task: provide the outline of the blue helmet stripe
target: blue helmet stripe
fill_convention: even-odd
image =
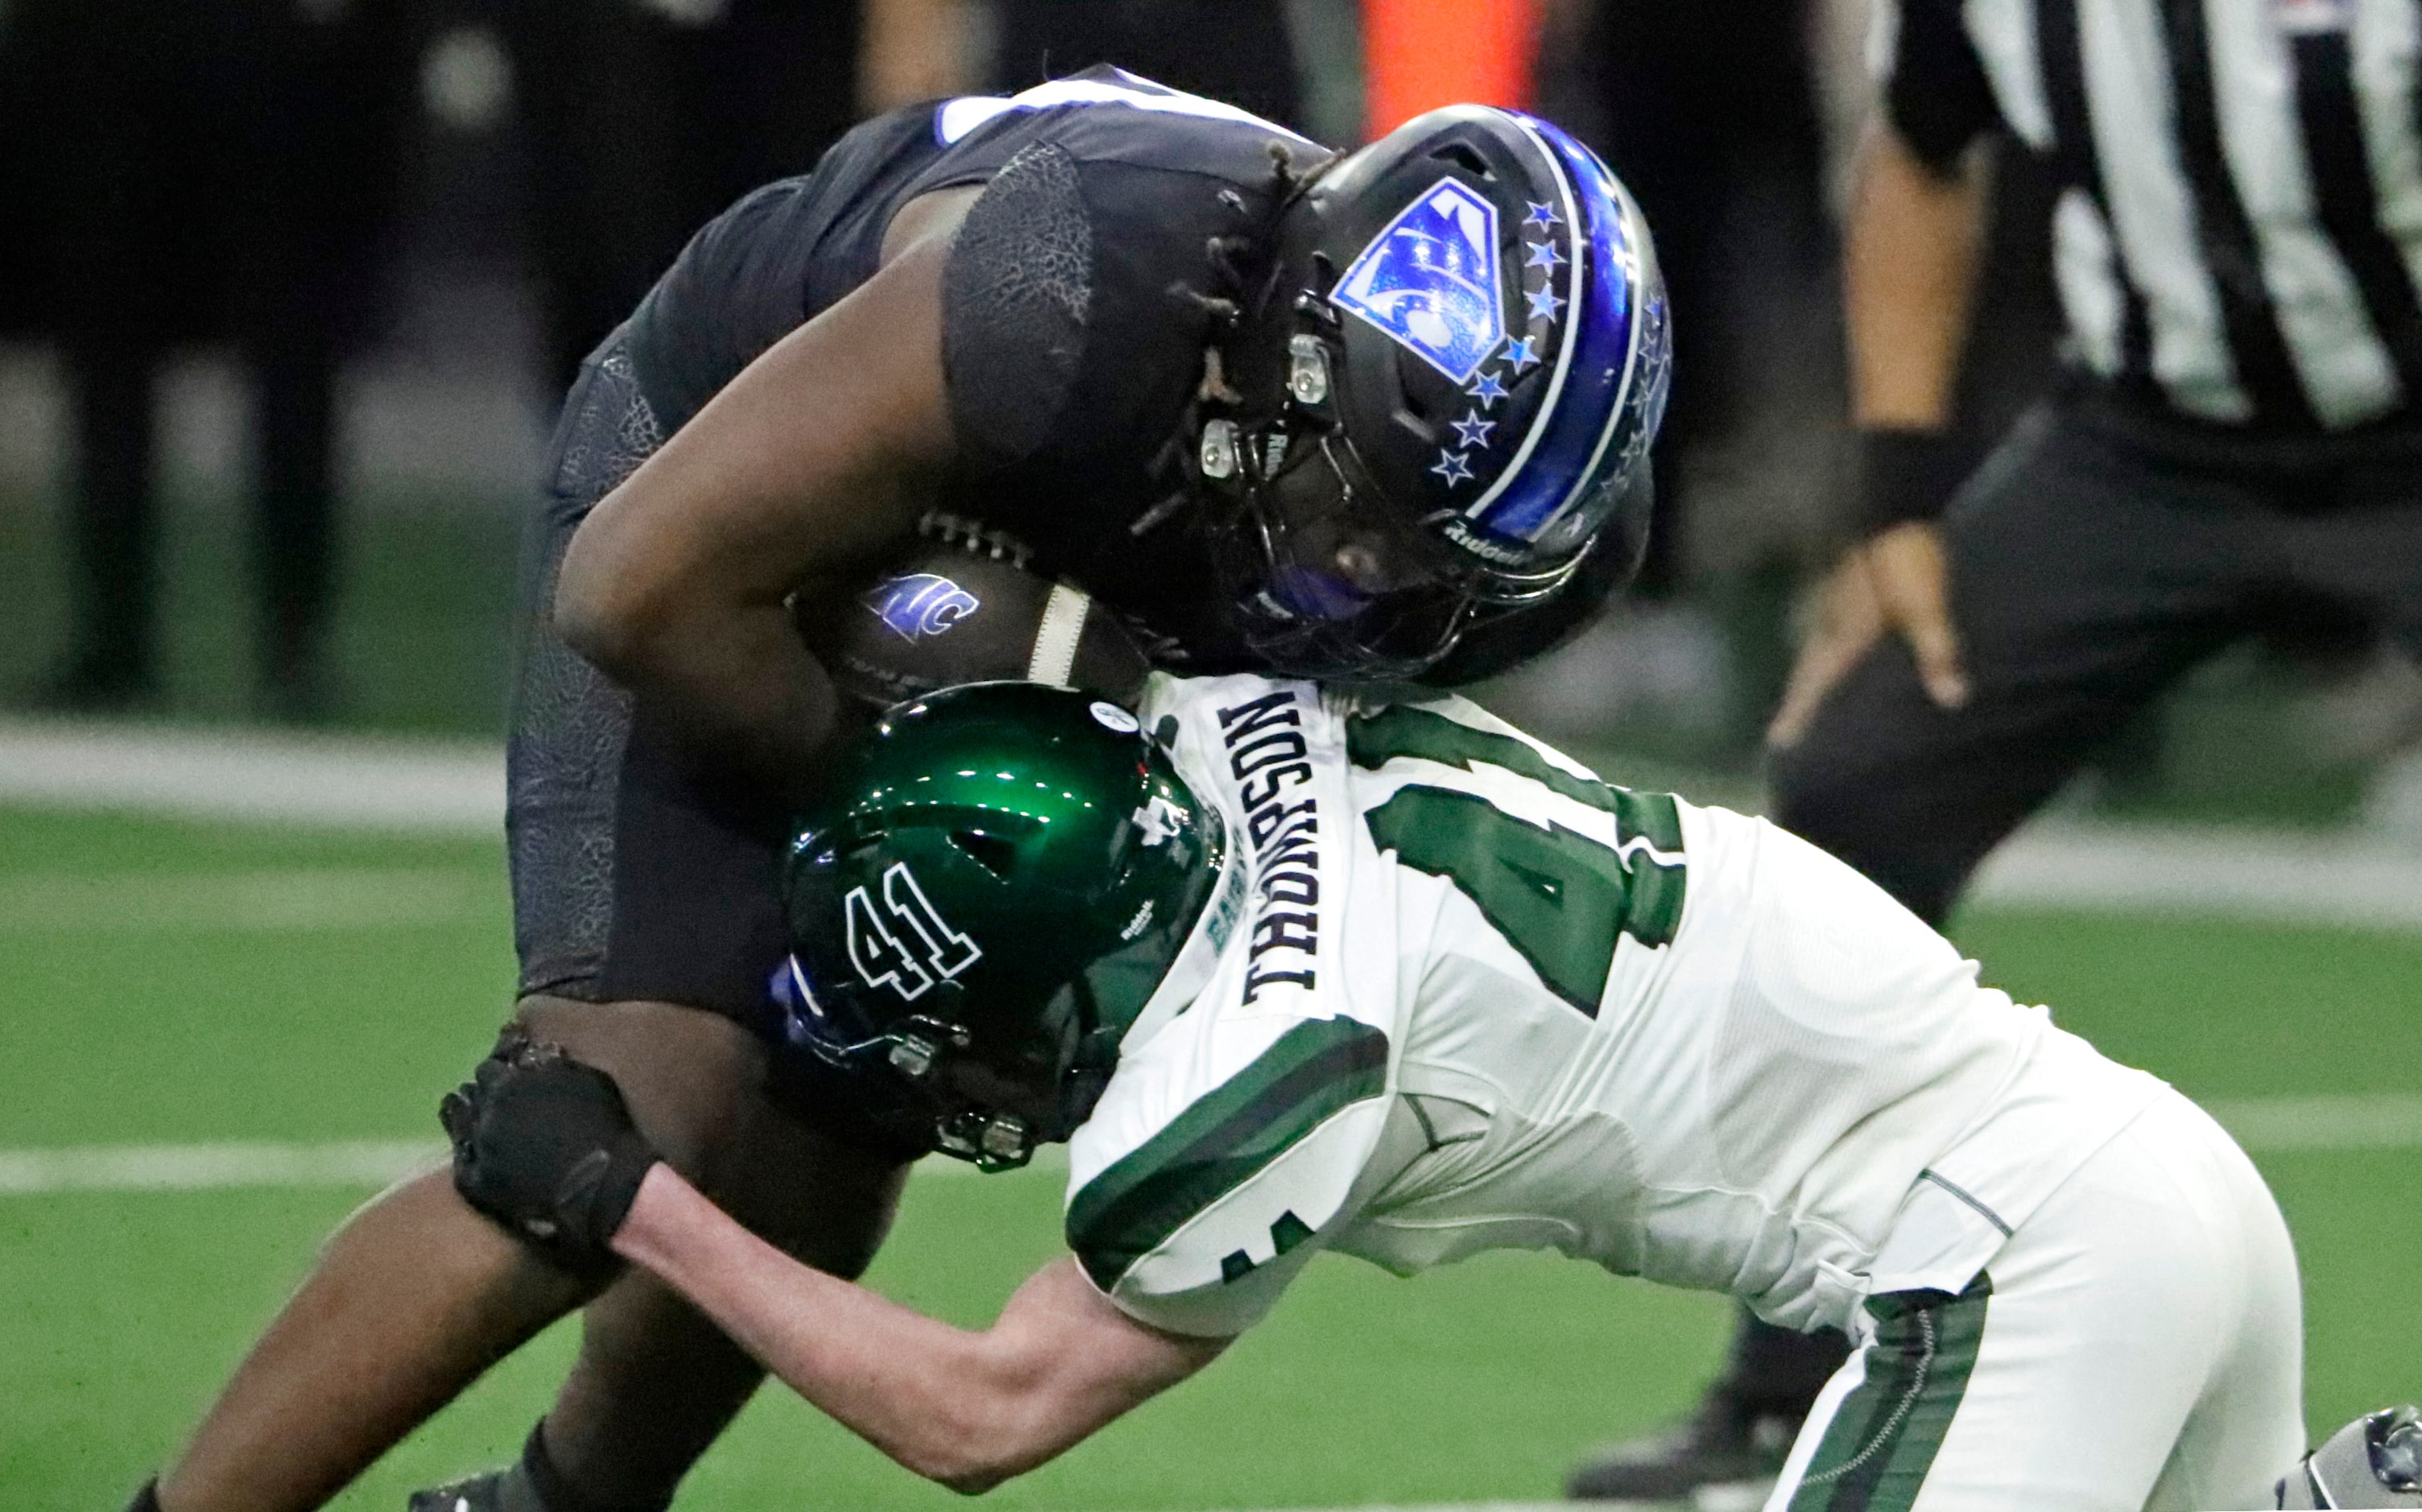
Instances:
[[[1464,511],[1465,516],[1497,534],[1508,534],[1495,523],[1502,515],[1519,510],[1518,497],[1527,491],[1517,487],[1531,475],[1528,465],[1554,417],[1577,343],[1567,340],[1560,345],[1548,393],[1522,442],[1487,489]],[[1579,270],[1584,253],[1587,227],[1575,202],[1572,181],[1559,157],[1533,129],[1531,118],[1510,111],[1502,113],[1522,129],[1542,152],[1557,185],[1559,208],[1565,231],[1567,260]],[[1570,319],[1577,329],[1585,312],[1581,307],[1590,302],[1581,278],[1572,279]],[[1517,493],[1518,504],[1501,507],[1499,501],[1511,492]]]
[[[1565,329],[1549,392],[1529,436],[1492,486],[1465,514],[1491,536],[1533,544],[1592,489],[1633,404],[1632,386],[1640,362],[1638,290],[1642,260],[1625,199],[1611,172],[1596,155],[1550,122],[1513,114],[1550,164],[1559,184],[1576,271]]]

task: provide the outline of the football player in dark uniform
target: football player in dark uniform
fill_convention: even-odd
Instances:
[[[761,1032],[786,937],[773,878],[793,794],[773,775],[811,772],[842,708],[799,625],[851,603],[919,544],[920,523],[1015,538],[1038,570],[1079,582],[1173,666],[1455,682],[1514,665],[1579,622],[1635,569],[1647,511],[1646,449],[1661,415],[1668,351],[1665,304],[1644,226],[1605,165],[1550,124],[1480,106],[1438,111],[1345,158],[1232,107],[1100,69],[1009,98],[967,98],[876,118],[840,142],[812,173],[756,191],[706,228],[587,366],[567,402],[528,559],[529,624],[509,764],[521,1029],[613,1074],[653,1145],[762,1236],[823,1269],[855,1275],[882,1236],[911,1147],[808,1084],[769,1085]],[[175,1512],[275,1512],[316,1505],[491,1362],[572,1307],[590,1302],[580,1362],[516,1468],[414,1499],[444,1512],[656,1508],[762,1378],[758,1365],[649,1277],[539,1262],[475,1215],[437,1172],[393,1190],[353,1220],[244,1363],[179,1462],[138,1503]]]

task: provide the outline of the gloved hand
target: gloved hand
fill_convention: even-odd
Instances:
[[[603,1273],[618,1263],[608,1242],[627,1215],[648,1169],[660,1158],[635,1127],[618,1086],[607,1074],[571,1059],[560,1049],[510,1031],[475,1072],[475,1079],[443,1099],[439,1115],[452,1142],[455,1187],[466,1201],[564,1268],[584,1274]]]

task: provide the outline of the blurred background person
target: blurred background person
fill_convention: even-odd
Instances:
[[[755,186],[810,169],[824,150],[864,114],[967,87],[960,0],[498,0],[494,11],[513,66],[527,164],[526,241],[538,279],[547,390],[560,395],[591,348],[621,322],[700,226]]]
[[[1810,54],[1806,0],[1738,0],[1713,26],[1706,14],[1656,0],[1557,0],[1549,9],[1538,76],[1548,115],[1581,121],[1580,131],[1623,173],[1650,221],[1677,310],[1675,389],[1667,430],[1660,437],[1660,497],[1642,591],[1671,594],[1684,569],[1684,509],[1706,472],[1704,451],[1764,417],[1746,413],[1758,402],[1789,404],[1800,429],[1828,432],[1839,389],[1838,321],[1832,297],[1833,237],[1823,201],[1824,150]]]
[[[1971,27],[1954,0],[1900,0],[1884,8],[1877,37],[1883,105],[1864,145],[1849,227],[1846,284],[1864,538],[1822,587],[1817,617],[1771,732],[1778,817],[1868,871],[1929,921],[1944,916],[1978,860],[2136,712],[2200,661],[2250,636],[2360,623],[2411,654],[2422,651],[2422,297],[2411,270],[2422,250],[2409,209],[2422,200],[2422,140],[2412,56],[2391,46],[2422,23],[2413,0],[2369,11],[2333,0],[2225,0],[2118,14],[2060,2],[2040,7],[2031,32]],[[2068,339],[2062,382],[1972,477],[1957,437],[1958,358],[1977,297],[1992,143],[2005,137],[2044,173]]]
[[[1825,191],[1828,147],[1809,0],[1742,0],[1712,26],[1704,14],[1650,0],[1550,0],[1542,8],[1533,76],[1537,108],[1590,140],[1637,190],[1675,296],[1676,350],[1673,406],[1657,452],[1658,513],[1644,577],[1633,598],[1562,658],[1556,675],[1505,690],[1517,717],[1585,741],[1617,726],[1643,732],[1642,748],[1701,768],[1749,769],[1764,718],[1788,662],[1784,625],[1793,587],[1837,512],[1841,467],[1839,317],[1832,288],[1838,254]]]
[[[1721,724],[1718,760],[1748,744],[1781,693],[1790,656],[1783,608],[1793,587],[1850,512],[1841,411],[1845,399],[1836,204],[1852,173],[1849,157],[1871,94],[1860,55],[1870,18],[1866,0],[1755,0],[1727,8],[1724,24],[1653,0],[1550,0],[1537,73],[1543,96],[1577,120],[1638,191],[1677,305],[1675,394],[1659,451],[1659,513],[1643,593],[1675,602],[1688,634],[1722,637],[1722,707],[1700,711]],[[1763,1325],[1743,1309],[1730,1353],[1693,1414],[1677,1425],[1612,1447],[1576,1469],[1567,1490],[1580,1498],[1656,1501],[1771,1477],[1816,1393],[1839,1363],[1847,1343],[1832,1330],[1810,1337]],[[1995,292],[1992,312],[1968,331],[1959,403],[1942,443],[1955,469],[1969,467],[2049,380],[2057,319],[2048,269],[2045,179],[2022,159],[1994,181],[1980,242]],[[1671,654],[1675,639],[1619,618],[1567,656],[1597,656],[1605,676],[1628,655]]]
[[[149,702],[158,692],[154,382],[170,349],[196,343],[232,344],[254,379],[254,556],[258,579],[259,685],[263,710],[283,718],[316,718],[334,701],[322,658],[338,555],[335,381],[340,357],[375,330],[380,253],[393,215],[410,96],[412,49],[401,0],[232,0],[164,7],[125,0],[10,0],[0,24],[0,85],[14,118],[6,143],[16,228],[46,297],[26,323],[61,351],[73,413],[73,648],[33,692],[37,703],[68,710],[118,709]]]
[[[1280,0],[996,0],[991,88],[1013,92],[1105,62],[1177,89],[1217,99],[1296,130],[1305,130],[1295,44],[1286,6]]]
[[[2422,199],[2412,46],[2422,7],[2239,0],[2123,7],[2045,0],[2009,26],[1955,0],[1884,0],[1874,37],[1882,105],[1861,150],[1848,225],[1845,289],[1863,538],[1819,588],[1815,620],[1770,731],[1774,818],[1857,865],[1929,922],[1940,924],[1984,856],[2156,698],[2198,664],[2244,638],[2361,623],[2422,654],[2422,292],[2410,270],[2422,251],[2409,210]],[[1994,141],[2040,173],[2068,335],[2057,392],[2019,422],[1980,469],[1959,435],[1958,368],[1975,308],[1997,309],[2003,288],[1980,279]],[[1669,1441],[1667,1495],[1762,1472],[1774,1457],[1769,1431],[1804,1413],[1833,1340],[1794,1339],[1752,1322],[1699,1422]]]
[[[1837,214],[1848,157],[1870,94],[1863,64],[1865,0],[1756,0],[1725,8],[1723,24],[1641,0],[1549,0],[1543,8],[1533,78],[1540,110],[1572,122],[1641,190],[1675,296],[1677,355],[1674,408],[1659,445],[1659,515],[1644,588],[1543,673],[1498,690],[1517,717],[1584,744],[1601,742],[1699,774],[1753,774],[1763,731],[1790,666],[1789,611],[1800,583],[1830,562],[1843,530],[1852,471],[1844,428]],[[1998,184],[1992,241],[1999,292],[1992,318],[1979,322],[1967,380],[1975,454],[2045,383],[2055,323],[2031,176],[2020,172]]]

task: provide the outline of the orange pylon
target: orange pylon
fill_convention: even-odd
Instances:
[[[1443,104],[1469,102],[1516,107],[1528,103],[1531,60],[1537,34],[1541,0],[1363,0],[1367,130],[1375,138],[1413,116]]]

